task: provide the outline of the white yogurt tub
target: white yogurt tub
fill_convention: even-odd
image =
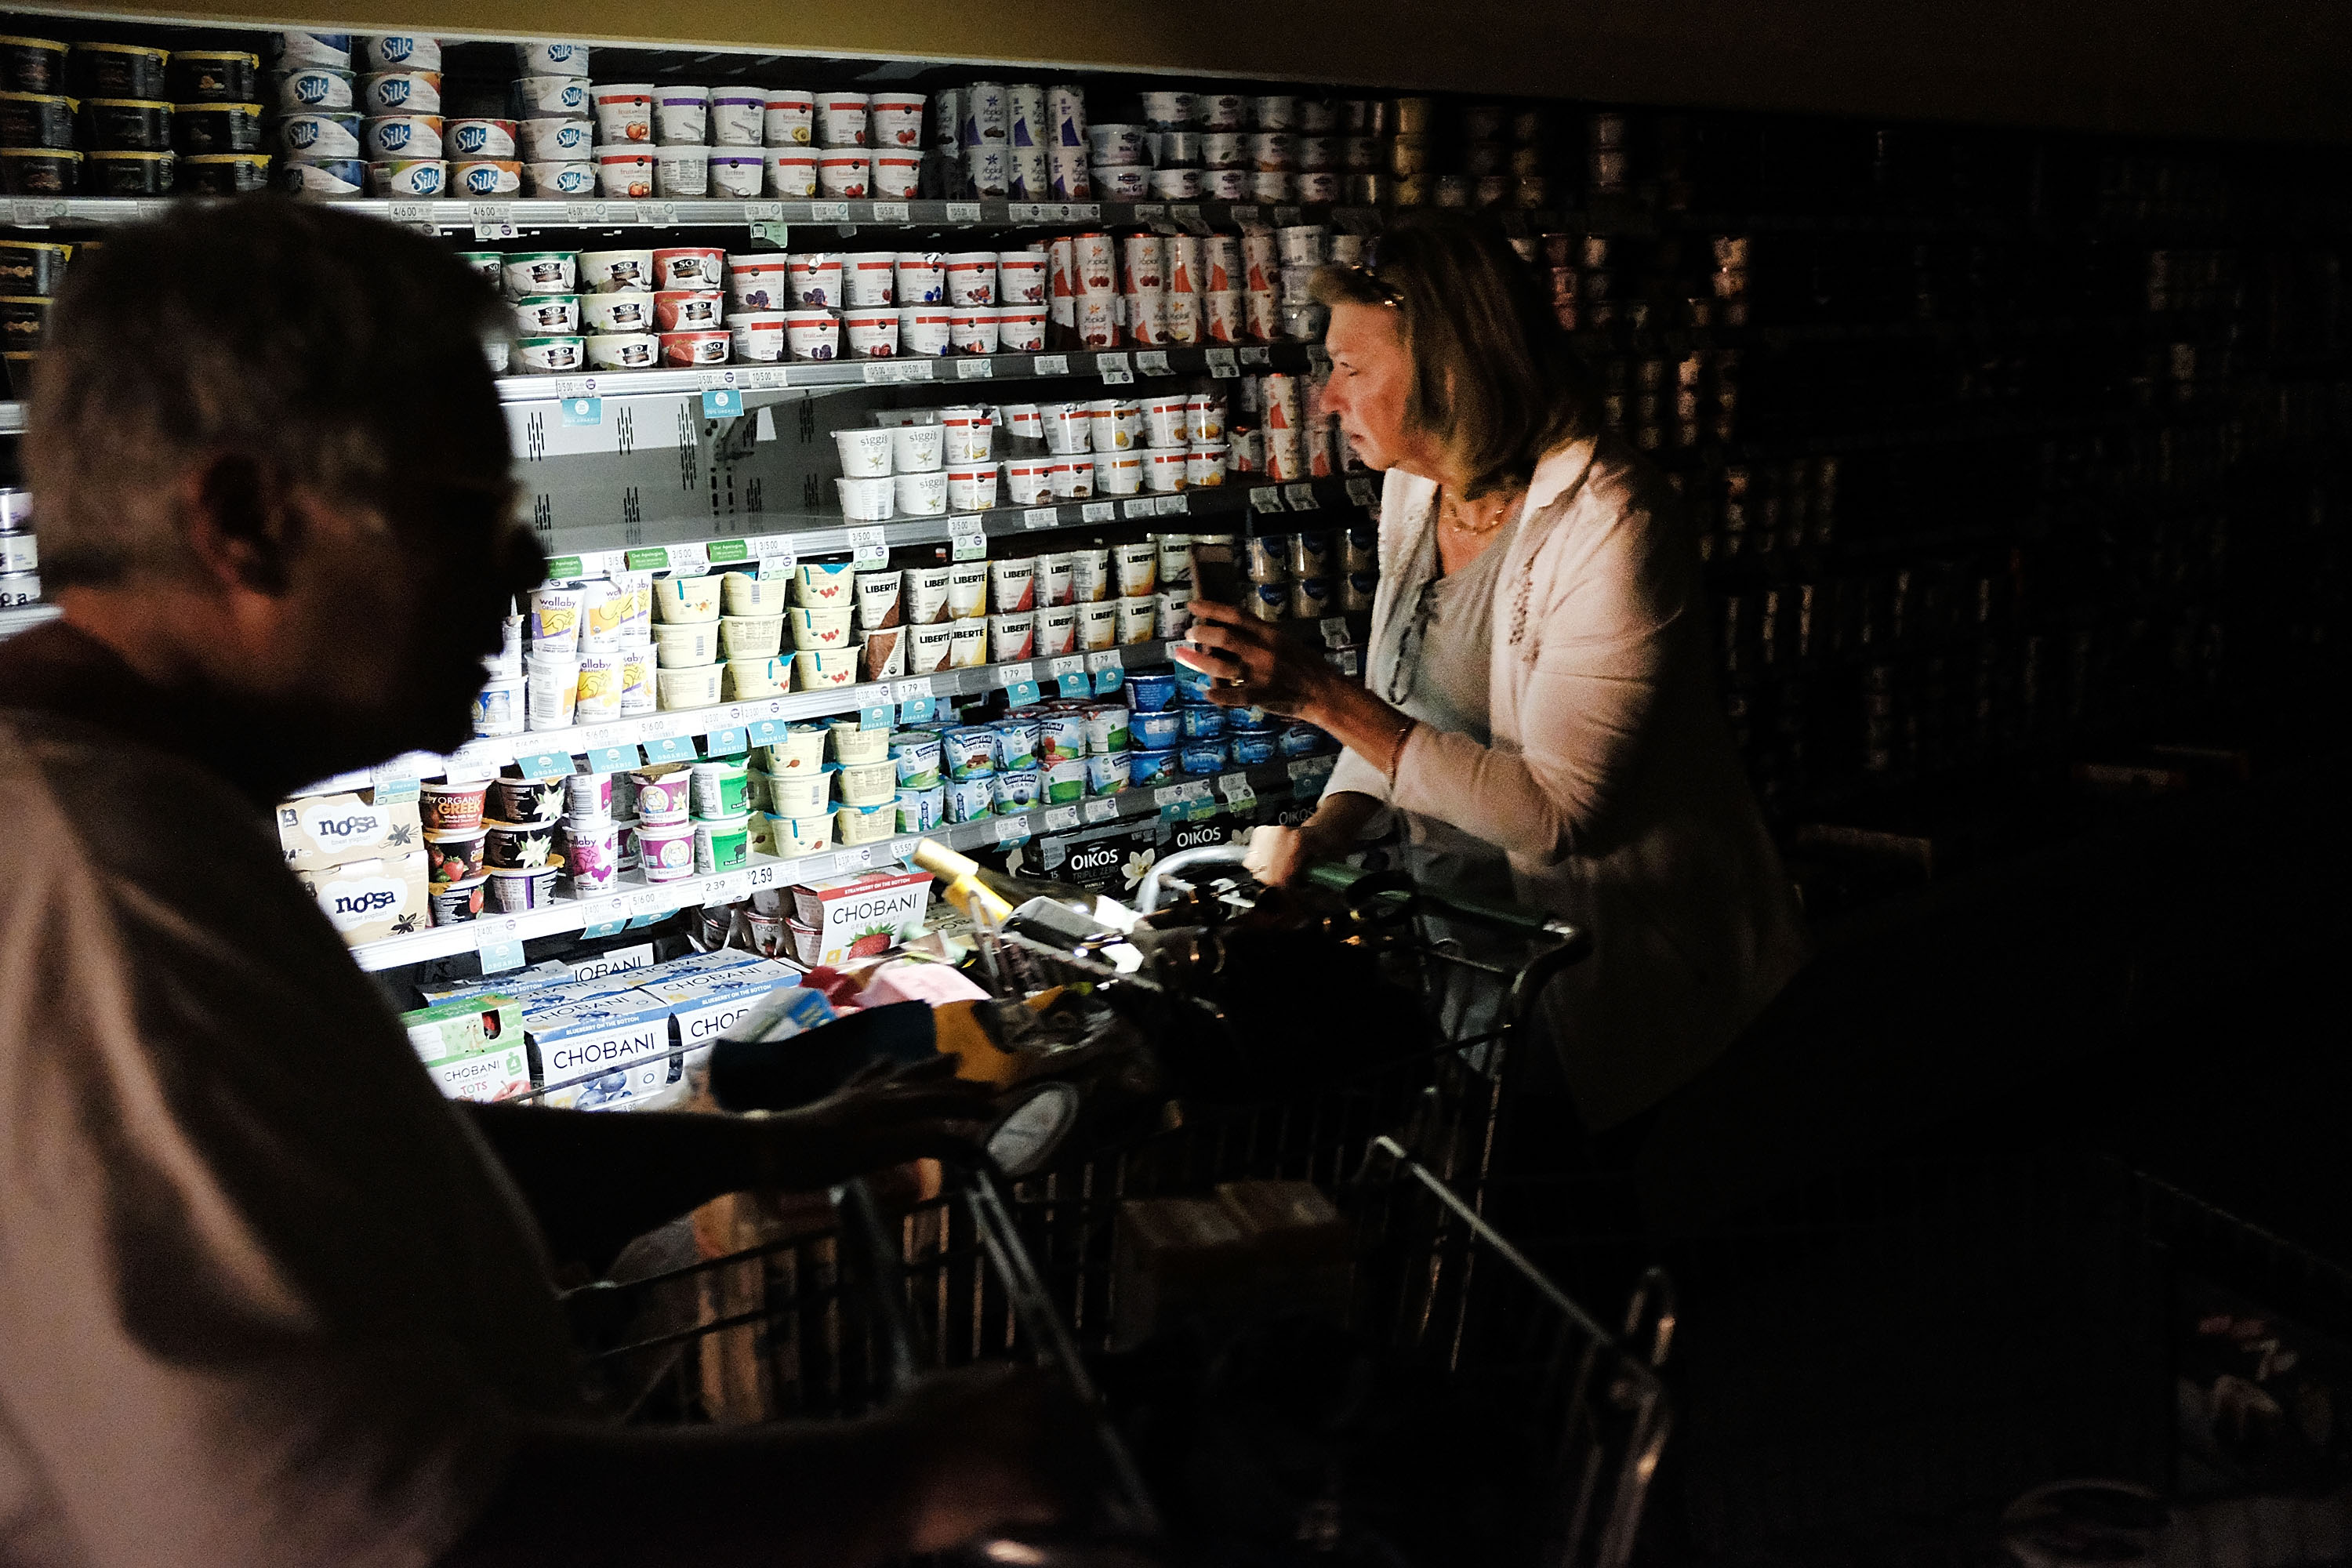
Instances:
[[[586,358],[591,368],[604,370],[631,370],[656,368],[660,355],[658,338],[651,333],[590,334],[584,341]]]

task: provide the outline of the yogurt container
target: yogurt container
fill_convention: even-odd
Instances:
[[[277,79],[277,106],[284,111],[294,112],[355,110],[358,95],[356,73],[348,68],[327,66],[310,66],[284,71]]]
[[[946,819],[953,824],[978,820],[992,816],[995,805],[994,778],[992,774],[982,774],[961,780],[950,780],[944,789]]]
[[[525,163],[522,167],[528,187],[533,194],[544,197],[575,197],[595,195],[599,185],[594,164],[588,163]]]
[[[300,112],[285,114],[278,122],[279,144],[289,157],[310,160],[346,160],[362,158],[362,117],[351,112]]]
[[[694,868],[698,875],[709,875],[739,869],[748,862],[750,848],[749,813],[744,813],[723,818],[698,819],[693,826]]]
[[[582,119],[564,117],[535,117],[518,121],[457,121],[456,125],[481,124],[517,127],[520,134],[512,140],[517,153],[503,154],[492,153],[486,145],[482,156],[520,155],[530,162],[583,162],[592,158],[595,149],[593,122]]]
[[[575,295],[579,274],[576,253],[566,250],[530,250],[508,253],[503,268],[503,289],[509,300],[517,300],[537,295]]]
[[[367,113],[382,115],[437,114],[441,109],[441,74],[436,71],[381,71],[362,76],[359,81],[358,103]]]
[[[1138,715],[1155,712],[1166,709],[1175,700],[1178,686],[1178,675],[1171,670],[1129,671],[1125,680],[1129,704]],[[1139,740],[1138,744],[1149,745],[1152,742]]]
[[[871,806],[842,806],[835,812],[835,835],[844,845],[870,844],[888,838],[895,831],[897,820],[896,804],[894,799]]]
[[[759,88],[715,87],[709,91],[707,129],[711,146],[759,149],[763,145],[763,129],[767,93]]]
[[[509,120],[466,119],[448,121],[443,130],[443,144],[453,158],[516,161],[520,157],[516,121]]]
[[[566,294],[532,296],[517,302],[514,307],[520,333],[531,336],[572,335],[580,332],[581,312],[579,297]]]
[[[709,194],[719,198],[751,199],[760,196],[764,185],[764,157],[760,150],[713,148],[709,153],[707,183]]]
[[[1084,756],[1090,748],[1087,717],[1083,710],[1050,708],[1038,718],[1037,760],[1048,763]]]
[[[485,874],[460,882],[431,884],[427,892],[432,922],[436,927],[464,923],[478,918],[484,907],[486,888],[489,878]]]
[[[371,72],[412,71],[439,72],[442,65],[441,42],[436,38],[413,36],[391,35],[362,37],[358,42],[357,58]]]
[[[654,195],[656,185],[656,157],[650,146],[624,144],[598,145],[593,157],[602,195],[612,199],[646,199]]]
[[[1130,786],[1140,787],[1166,783],[1176,776],[1178,770],[1178,753],[1173,750],[1150,750],[1137,749],[1125,753],[1128,763],[1128,782]]]
[[[549,75],[585,79],[590,74],[590,47],[586,43],[565,41],[535,41],[517,44],[516,50],[519,68],[525,75]]]
[[[995,766],[995,736],[987,726],[953,726],[941,734],[941,760],[948,777],[956,781],[986,777],[993,773]]]
[[[660,363],[660,346],[658,337],[650,333],[589,334],[583,341],[586,362],[591,368],[607,370],[636,370],[656,368]]]
[[[900,834],[929,832],[946,821],[946,786],[939,783],[928,786],[900,788],[895,795],[896,831]]]
[[[1083,761],[1087,793],[1097,796],[1114,795],[1128,785],[1130,752],[1122,750],[1112,752],[1090,752]]]
[[[582,320],[589,331],[606,333],[641,333],[656,330],[655,302],[652,294],[641,291],[591,292],[578,297]]]
[[[584,339],[579,336],[549,336],[520,339],[515,346],[523,374],[555,374],[577,371],[586,363]]]
[[[1039,720],[1010,717],[996,721],[988,726],[992,738],[993,758],[997,769],[1033,767],[1037,763],[1041,725]]]
[[[453,163],[449,175],[451,195],[466,197],[484,197],[521,195],[523,187],[523,164],[516,161],[478,159]]]
[[[655,249],[651,254],[654,268],[653,287],[659,290],[723,290],[725,279],[725,251],[719,247],[679,247]]]
[[[1001,769],[993,778],[995,814],[999,816],[1019,815],[1034,808],[1041,803],[1044,786],[1043,773],[1034,765],[1007,770]]]
[[[814,141],[814,105],[813,94],[804,89],[770,89],[766,92],[763,117],[763,139],[768,147],[812,146]]]
[[[424,835],[428,863],[428,879],[437,883],[457,883],[484,875],[487,828],[478,826],[461,832],[440,833],[427,832]]]
[[[464,835],[472,832],[482,825],[488,784],[486,780],[467,783],[428,782],[419,784],[419,817],[427,833]]]
[[[1181,710],[1165,709],[1145,710],[1139,704],[1130,720],[1130,732],[1133,747],[1145,751],[1170,751],[1179,745],[1183,738]]]
[[[600,142],[614,145],[633,144],[650,147],[654,140],[654,116],[655,89],[652,83],[599,84],[591,95]]]
[[[1225,710],[1213,705],[1187,703],[1178,709],[1182,740],[1190,741],[1221,737],[1226,732]]]
[[[646,879],[655,883],[679,880],[694,874],[694,826],[688,821],[659,825],[641,821],[637,836],[641,869]]]
[[[695,330],[658,333],[662,364],[675,368],[691,368],[724,364],[730,362],[731,352],[731,335],[726,330]]]
[[[582,253],[576,258],[579,287],[587,292],[650,291],[656,287],[652,250],[604,250]]]
[[[1253,766],[1266,763],[1273,760],[1277,745],[1276,737],[1271,731],[1244,731],[1232,732],[1227,742],[1233,762],[1237,765]]]
[[[520,119],[565,118],[591,125],[591,86],[584,80],[559,74],[527,74],[517,79],[514,88]]]
[[[1087,755],[1125,752],[1130,745],[1129,713],[1126,707],[1115,704],[1099,703],[1088,705],[1084,713]]]

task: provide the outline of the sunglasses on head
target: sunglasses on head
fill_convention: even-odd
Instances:
[[[1390,309],[1400,309],[1403,302],[1403,296],[1401,290],[1381,278],[1372,268],[1358,263],[1345,263],[1344,268],[1379,296],[1379,302]]]

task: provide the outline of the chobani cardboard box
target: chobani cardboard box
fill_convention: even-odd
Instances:
[[[706,1049],[761,1001],[777,991],[799,985],[802,972],[781,962],[754,958],[751,963],[668,974],[667,964],[639,989],[669,1007],[677,1045],[689,1051]]]
[[[431,924],[427,902],[427,856],[422,848],[404,854],[374,857],[319,868],[297,868],[296,875],[347,942],[354,945],[426,929]]]
[[[540,1103],[561,1108],[600,1110],[667,1103],[672,1084],[682,1084],[681,1062],[672,1043],[668,1005],[643,992],[630,990],[556,1005],[539,1005],[536,997],[527,1000],[522,1024],[534,1058],[536,1084],[547,1091]]]
[[[289,863],[300,868],[324,868],[364,858],[403,855],[423,848],[420,816],[415,801],[380,805],[373,802],[373,792],[349,792],[289,800],[277,808],[279,837]]]
[[[448,1098],[484,1100],[506,1099],[530,1091],[532,1084],[520,1003],[515,998],[493,995],[440,1004],[403,1015],[402,1021],[428,1073]]]
[[[817,963],[835,964],[886,952],[922,930],[932,879],[929,873],[919,870],[876,871],[805,885],[794,889],[795,915],[813,933],[806,950]]]

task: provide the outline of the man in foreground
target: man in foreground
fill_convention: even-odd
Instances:
[[[583,1258],[722,1191],[817,1184],[970,1142],[978,1108],[951,1086],[902,1081],[772,1121],[457,1109],[440,1100],[383,1001],[283,864],[266,813],[291,787],[408,750],[454,747],[511,595],[537,581],[540,552],[515,522],[506,432],[480,342],[510,327],[494,296],[437,242],[334,211],[253,199],[121,231],[77,269],[56,305],[24,448],[59,621],[0,645],[0,1561],[11,1563],[228,1565],[730,1562],[851,1564],[939,1547],[1055,1511],[1032,1460],[1049,1426],[1036,1384],[1003,1373],[944,1378],[883,1416],[832,1425],[682,1432],[606,1428],[587,1417],[538,1221]]]

